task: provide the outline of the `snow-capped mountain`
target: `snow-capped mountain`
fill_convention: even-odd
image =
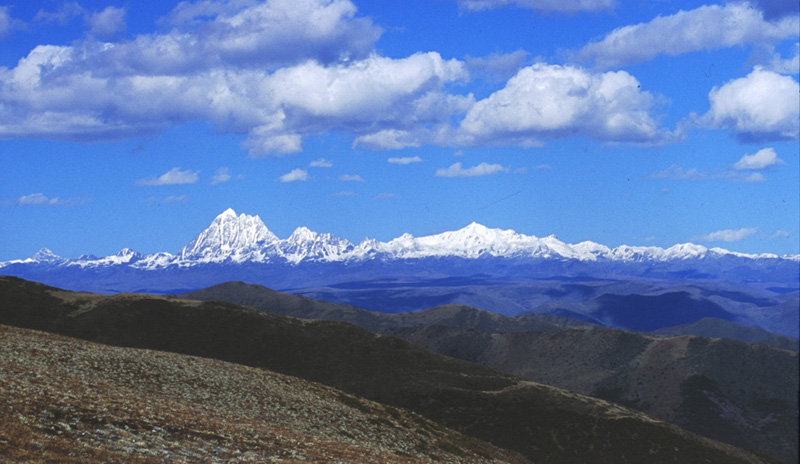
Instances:
[[[386,242],[368,238],[356,245],[345,239],[299,227],[287,239],[281,239],[271,232],[260,218],[227,209],[213,220],[209,226],[175,254],[165,252],[143,255],[129,249],[102,258],[86,255],[76,259],[63,258],[44,248],[30,258],[0,263],[0,273],[33,277],[69,271],[103,272],[102,279],[123,271],[140,276],[155,272],[162,278],[198,267],[205,269],[204,279],[210,281],[234,280],[244,274],[248,279],[261,278],[279,268],[283,280],[289,272],[303,275],[303,269],[312,266],[347,266],[346,272],[341,268],[326,268],[332,279],[343,279],[347,273],[380,265],[381,275],[391,275],[393,265],[405,266],[403,272],[410,272],[408,264],[444,275],[454,272],[511,272],[531,274],[580,274],[681,276],[690,275],[711,278],[730,278],[734,274],[748,280],[765,280],[788,275],[789,280],[795,279],[800,267],[800,255],[784,256],[769,254],[752,255],[687,243],[665,248],[622,245],[614,248],[588,241],[575,244],[564,243],[554,236],[540,237],[521,234],[511,230],[495,229],[473,223],[459,230],[421,237],[406,234]],[[70,279],[83,279],[75,273]]]

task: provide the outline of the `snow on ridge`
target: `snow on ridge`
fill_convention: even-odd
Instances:
[[[175,255],[165,252],[143,255],[126,248],[115,254],[101,258],[86,256],[72,260],[60,257],[44,248],[28,259],[0,263],[0,268],[12,264],[44,264],[77,266],[90,268],[125,265],[144,270],[164,269],[171,266],[186,267],[209,263],[227,263],[231,264],[281,262],[297,265],[304,261],[327,262],[361,261],[378,258],[386,260],[449,257],[476,259],[484,256],[514,258],[574,260],[586,262],[608,261],[619,262],[658,262],[696,260],[729,256],[742,259],[783,259],[800,262],[800,255],[746,254],[689,243],[677,244],[665,249],[653,246],[637,246],[621,245],[614,248],[590,241],[568,244],[551,235],[542,238],[518,233],[510,229],[490,228],[474,222],[461,229],[419,237],[407,233],[386,242],[367,238],[357,245],[328,233],[317,233],[305,227],[298,227],[287,239],[280,239],[268,229],[259,216],[240,214],[229,208],[216,217],[206,229],[200,233]]]

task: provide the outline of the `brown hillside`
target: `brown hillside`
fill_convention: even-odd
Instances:
[[[108,297],[72,293],[12,278],[0,278],[0,322],[49,330],[59,333],[122,346],[155,349],[219,359],[268,369],[322,383],[386,404],[408,408],[453,429],[521,453],[536,462],[578,462],[611,463],[630,462],[757,463],[771,460],[698,436],[650,418],[641,413],[606,402],[519,379],[482,366],[431,353],[394,337],[376,335],[351,325],[325,321],[306,321],[268,314],[263,311],[215,302],[191,302],[139,295],[117,295]]]
[[[523,458],[447,429],[406,410],[383,406],[318,384],[264,370],[219,361],[155,351],[113,347],[50,334],[0,325],[0,460],[5,463],[57,462],[62,463],[149,463],[204,462],[248,463],[308,461],[312,462],[417,463],[448,462],[452,463],[525,462]]]

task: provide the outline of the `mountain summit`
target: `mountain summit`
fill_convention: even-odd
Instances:
[[[229,208],[214,219],[209,227],[199,234],[180,251],[178,255],[180,260],[185,261],[214,262],[222,262],[229,259],[234,262],[241,262],[253,258],[253,254],[257,252],[266,245],[277,241],[279,239],[266,226],[258,216],[251,216],[244,214],[237,216],[233,209]]]

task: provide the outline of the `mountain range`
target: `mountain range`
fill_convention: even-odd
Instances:
[[[333,235],[317,233],[301,226],[285,240],[275,236],[257,215],[238,214],[229,208],[178,252],[143,255],[130,249],[102,258],[86,255],[73,259],[62,258],[45,249],[28,258],[0,263],[0,274],[11,275],[67,289],[107,294],[125,292],[177,294],[213,286],[222,282],[242,281],[308,297],[388,313],[416,311],[439,305],[459,304],[507,315],[537,313],[561,316],[617,328],[650,331],[693,323],[703,318],[715,318],[796,338],[800,335],[800,255],[745,254],[688,243],[667,248],[622,246],[611,248],[590,241],[569,245],[551,236],[540,238],[472,223],[461,230],[422,237],[406,234],[387,242],[367,239],[356,245]]]
[[[228,453],[237,441],[257,449],[277,442],[256,432],[274,415],[258,414],[258,408],[288,407],[286,419],[299,420],[305,431],[315,430],[317,415],[299,405],[293,407],[284,403],[306,391],[325,401],[333,420],[341,420],[342,403],[367,415],[353,420],[370,419],[399,433],[408,432],[415,413],[459,433],[510,451],[504,455],[512,461],[514,451],[532,462],[595,462],[599,463],[648,462],[770,463],[775,460],[697,435],[625,407],[520,378],[465,361],[439,355],[392,336],[375,334],[343,322],[302,320],[217,301],[200,302],[137,294],[102,295],[67,291],[11,277],[0,277],[0,324],[50,332],[127,349],[151,350],[212,359],[261,369],[273,384],[296,383],[286,375],[333,387],[335,391],[301,383],[261,404],[256,393],[239,398],[228,395],[237,406],[222,410],[219,402],[202,394],[211,386],[225,391],[236,387],[235,379],[246,379],[240,368],[215,365],[193,358],[115,350],[3,329],[3,350],[12,349],[0,364],[17,373],[31,372],[17,381],[0,402],[0,413],[13,420],[0,426],[0,451],[36,453],[35,443],[28,449],[3,448],[4,444],[32,434],[59,436],[73,434],[82,443],[95,441],[107,450],[117,433],[182,445],[203,436],[210,453]],[[417,434],[411,437],[421,454],[433,445],[451,456],[459,453],[488,461],[503,454],[418,420]],[[325,430],[334,441],[350,435],[356,448],[362,441],[358,433],[367,431],[364,425],[350,429]],[[203,410],[190,424],[209,414],[209,419],[187,429],[186,416],[196,402]],[[227,424],[245,410],[254,416],[240,419],[234,435]],[[218,428],[212,422],[223,413],[228,417]],[[60,355],[47,359],[49,342]],[[383,447],[383,453],[398,453],[397,447]],[[21,408],[9,414],[8,401]],[[165,418],[160,412],[162,404],[170,406]],[[120,373],[120,377],[103,374],[104,369]],[[176,383],[164,371],[185,380]],[[25,397],[16,387],[29,388]],[[63,377],[63,385],[52,381]],[[293,449],[284,443],[283,452]]]
[[[126,248],[113,255],[102,257],[84,255],[74,259],[63,258],[44,248],[31,257],[0,263],[0,272],[30,278],[75,289],[108,292],[140,290],[166,293],[195,285],[194,289],[228,280],[242,280],[238,276],[259,276],[263,283],[275,288],[361,280],[366,276],[449,276],[481,273],[506,276],[611,275],[653,278],[688,278],[797,282],[800,275],[800,255],[746,254],[689,243],[679,244],[666,248],[622,245],[614,248],[588,241],[575,244],[564,243],[552,235],[541,238],[473,223],[459,230],[421,237],[406,234],[384,243],[370,238],[356,244],[327,233],[318,233],[301,226],[285,239],[280,239],[270,231],[260,218],[227,209],[213,220],[210,225],[176,253],[161,252],[145,255]]]

